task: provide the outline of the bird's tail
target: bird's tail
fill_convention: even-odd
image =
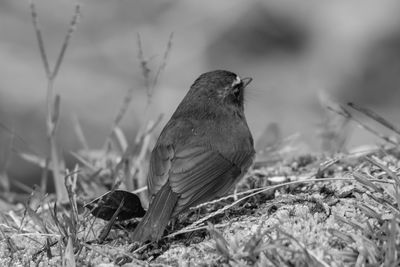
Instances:
[[[161,238],[166,227],[171,217],[173,211],[178,199],[178,195],[174,192],[173,192],[168,184],[165,184],[155,196],[150,205],[145,215],[135,229],[131,236],[131,240],[141,243],[148,241],[157,241]]]

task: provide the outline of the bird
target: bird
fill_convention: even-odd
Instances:
[[[161,132],[151,153],[147,181],[150,202],[148,210],[131,235],[131,241],[142,243],[147,241],[154,242],[160,240],[170,220],[191,207],[222,196],[228,192],[247,171],[253,163],[255,153],[253,139],[244,114],[244,91],[253,78],[241,78],[234,73],[226,70],[216,70],[201,74],[194,82],[185,96]]]

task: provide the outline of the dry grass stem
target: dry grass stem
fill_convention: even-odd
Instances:
[[[87,140],[83,132],[81,124],[77,116],[73,116],[73,121],[74,129],[77,139],[82,147],[86,152],[89,151],[89,146],[87,142]]]
[[[348,103],[349,106],[358,111],[371,118],[387,128],[391,130],[400,135],[400,128],[396,126],[384,118],[373,111],[364,107],[361,107],[361,106],[354,103]]]
[[[338,113],[339,115],[346,116],[346,119],[350,114],[350,119],[354,121],[363,129],[382,139],[386,142],[390,143],[397,146],[398,144],[397,142],[386,136],[382,134],[376,130],[362,122],[353,116],[348,112],[344,113],[338,112],[336,111],[338,110],[332,109],[331,110]],[[346,108],[342,107],[343,110],[346,110],[344,109]]]
[[[55,94],[54,82],[61,66],[67,48],[74,31],[75,31],[80,15],[80,4],[76,4],[74,13],[68,29],[67,33],[63,42],[53,70],[51,70],[46,52],[41,29],[39,23],[39,19],[35,4],[33,0],[30,1],[30,6],[32,21],[38,43],[40,54],[47,78],[47,110],[46,115],[47,135],[49,140],[52,171],[54,181],[58,200],[63,202],[67,200],[67,193],[63,184],[61,171],[64,164],[60,162],[56,139],[56,128],[59,120],[60,104],[60,96]]]
[[[150,97],[147,99],[150,101],[154,92],[154,90],[158,82],[160,76],[165,69],[167,64],[168,59],[170,52],[172,49],[173,33],[171,33],[169,37],[168,41],[163,57],[162,61],[154,77],[153,83],[151,88]]]

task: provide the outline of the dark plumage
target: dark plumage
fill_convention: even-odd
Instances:
[[[156,241],[161,238],[169,220],[190,207],[225,194],[245,173],[252,163],[254,156],[253,140],[244,115],[243,104],[243,93],[245,87],[251,82],[251,78],[240,79],[237,75],[231,72],[222,70],[217,70],[202,74],[194,83],[162,131],[152,152],[148,176],[148,189],[151,197],[151,201],[148,211],[136,228],[132,235],[132,240],[140,242],[151,241]]]

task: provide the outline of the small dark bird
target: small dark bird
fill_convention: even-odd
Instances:
[[[223,195],[243,176],[251,165],[255,154],[252,136],[247,124],[244,113],[243,100],[245,87],[251,82],[251,78],[242,78],[231,72],[220,69],[202,74],[194,83],[162,131],[151,154],[148,178],[148,188],[151,199],[149,209],[132,234],[132,240],[142,243],[146,241],[158,241],[162,236],[169,220],[190,207]]]

